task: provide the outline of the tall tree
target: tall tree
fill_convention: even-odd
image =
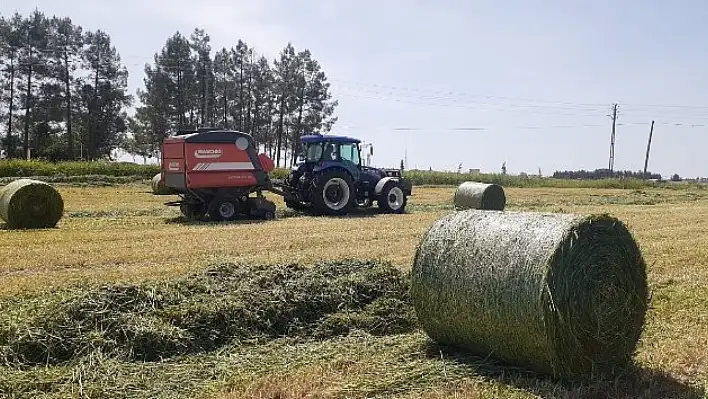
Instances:
[[[223,128],[228,128],[233,126],[232,122],[232,116],[229,112],[234,101],[236,92],[234,78],[234,60],[231,53],[225,48],[223,48],[215,54],[214,61],[215,95],[215,116],[216,126]]]
[[[235,48],[230,49],[234,69],[233,74],[233,78],[236,84],[233,88],[237,93],[233,96],[235,103],[231,110],[234,125],[237,130],[244,131],[249,131],[250,127],[252,96],[252,77],[253,51],[244,41],[239,40]]]
[[[83,62],[91,72],[91,83],[87,82],[82,84],[80,90],[83,107],[86,111],[83,120],[85,134],[82,141],[86,146],[86,154],[89,160],[93,160],[103,156],[110,156],[112,150],[118,146],[120,133],[126,130],[127,115],[124,109],[132,103],[132,97],[127,92],[127,70],[121,63],[120,56],[112,45],[109,36],[100,30],[95,32],[87,32],[84,36],[85,47],[83,53]]]
[[[214,123],[213,113],[214,105],[214,71],[213,62],[211,57],[210,36],[203,30],[199,29],[195,29],[190,38],[192,50],[197,53],[194,60],[195,70],[195,80],[196,96],[193,101],[195,104],[197,112],[197,125],[205,125]]]
[[[6,133],[2,141],[7,157],[13,157],[17,156],[16,150],[19,140],[13,134],[15,119],[15,113],[17,106],[17,79],[19,75],[19,65],[20,51],[22,47],[21,40],[23,25],[23,19],[20,14],[16,13],[11,18],[3,19],[0,25],[0,47],[4,66],[3,71],[3,79],[0,85],[0,89],[2,93],[1,100],[3,105],[0,109],[4,109],[3,115],[6,128]]]
[[[199,113],[194,107],[199,107],[198,92],[195,76],[195,61],[191,54],[191,43],[178,32],[167,40],[160,53],[154,54],[154,66],[146,65],[144,82],[146,90],[139,90],[138,94],[142,104],[136,111],[136,122],[142,125],[145,130],[149,132],[152,143],[159,143],[173,131],[196,127]]]
[[[30,148],[30,130],[32,126],[31,111],[33,107],[33,103],[37,90],[36,81],[41,81],[44,76],[47,72],[48,38],[48,34],[49,22],[43,13],[38,10],[34,10],[31,14],[28,19],[24,21],[21,33],[21,37],[22,49],[20,53],[20,77],[23,82],[22,90],[22,94],[24,106],[23,139],[22,143],[23,147],[23,156],[28,156]]]
[[[279,59],[274,61],[274,74],[278,105],[277,133],[275,143],[275,151],[276,165],[280,165],[281,155],[281,151],[287,139],[285,136],[286,122],[289,115],[292,109],[292,100],[294,96],[295,84],[295,74],[298,61],[294,47],[291,43],[288,43],[285,48],[281,51]]]
[[[72,96],[74,88],[74,76],[77,70],[80,65],[83,45],[82,27],[75,26],[69,18],[58,18],[56,17],[51,20],[51,35],[49,38],[49,47],[54,50],[55,58],[54,68],[52,68],[52,78],[62,83],[62,86],[60,94],[64,101],[64,115],[66,126],[65,137],[67,158],[72,160],[76,158],[74,139],[73,121],[74,105],[72,101]]]
[[[274,99],[273,91],[274,83],[273,74],[268,61],[265,57],[260,57],[257,62],[253,65],[252,72],[253,104],[253,118],[251,132],[255,140],[262,144],[267,144],[268,140],[273,139],[270,130],[272,122],[272,114]]]

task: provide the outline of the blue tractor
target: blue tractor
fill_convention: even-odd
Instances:
[[[362,165],[362,154],[361,141],[351,137],[316,134],[301,137],[302,150],[297,163],[280,186],[286,205],[290,208],[300,210],[311,209],[318,215],[344,215],[356,208],[368,208],[376,202],[380,210],[386,213],[404,213],[408,198],[412,193],[412,186],[402,175],[401,171],[396,169],[380,169]]]

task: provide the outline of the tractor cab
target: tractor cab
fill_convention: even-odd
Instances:
[[[309,135],[301,137],[301,142],[303,150],[298,157],[298,161],[295,167],[297,169],[303,168],[310,172],[336,165],[345,168],[356,179],[360,173],[361,167],[361,155],[360,140],[353,138],[342,136],[316,135]]]

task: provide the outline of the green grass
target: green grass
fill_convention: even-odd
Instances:
[[[220,264],[194,275],[154,283],[84,286],[42,295],[36,294],[3,299],[0,304],[3,316],[0,330],[0,393],[9,398],[36,398],[96,397],[107,398],[220,398],[371,397],[394,398],[455,396],[520,398],[547,397],[643,397],[702,398],[702,385],[680,380],[652,366],[636,365],[612,378],[585,383],[556,381],[517,367],[436,344],[417,329],[417,320],[407,297],[408,275],[382,262],[324,262],[307,267],[294,264],[278,265],[246,265]],[[657,286],[655,311],[664,317],[681,310],[681,301],[670,307],[667,299],[675,294],[671,285]]]

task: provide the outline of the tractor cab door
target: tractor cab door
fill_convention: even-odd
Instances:
[[[343,165],[351,174],[355,182],[358,182],[360,178],[361,168],[360,150],[358,145],[355,143],[343,143],[339,145],[338,152],[339,160]]]

